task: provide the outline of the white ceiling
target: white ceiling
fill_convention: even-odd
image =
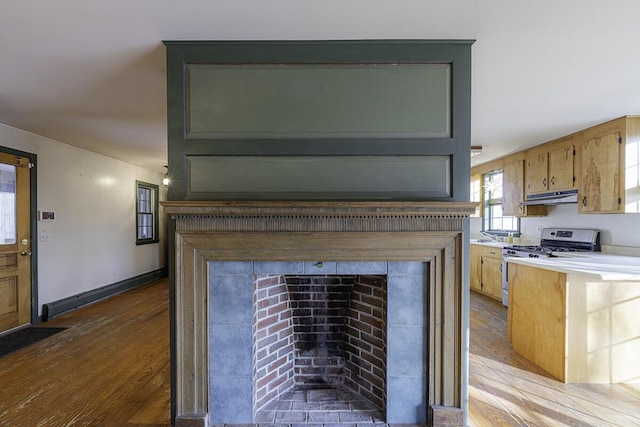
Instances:
[[[74,0],[0,0],[0,123],[21,129],[162,172],[167,161],[165,58],[163,40],[425,39],[476,39],[472,49],[472,145],[483,145],[483,153],[473,159],[474,165],[626,114],[640,114],[640,0],[541,0],[528,2],[509,0],[206,0],[120,0],[98,1]]]

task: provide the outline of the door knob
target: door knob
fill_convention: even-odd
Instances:
[[[21,255],[24,256],[30,256],[32,254],[31,251],[29,251],[23,250],[22,252],[21,250]]]

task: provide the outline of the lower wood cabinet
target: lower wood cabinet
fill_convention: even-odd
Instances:
[[[566,297],[566,274],[558,272],[510,263],[509,268],[509,290],[508,335],[515,351],[563,382],[566,380],[565,361],[566,350],[565,343]]]
[[[637,358],[640,353],[640,323],[637,316],[640,311],[640,281],[626,280],[600,280],[589,274],[567,273],[510,262],[508,271],[509,277],[508,334],[514,350],[549,373],[557,379],[566,383],[637,383],[640,376],[640,365]]]
[[[482,245],[470,244],[470,285],[471,289],[475,290],[498,300],[502,301],[502,252],[501,248]]]

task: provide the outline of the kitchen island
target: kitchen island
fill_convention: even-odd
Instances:
[[[640,346],[640,258],[616,256],[603,254],[583,256],[536,259],[528,258],[509,258],[509,282],[508,334],[515,351],[539,366],[561,381],[568,383],[640,383],[640,366],[638,359]]]

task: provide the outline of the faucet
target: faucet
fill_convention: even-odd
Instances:
[[[500,236],[482,231],[481,230],[480,234],[486,237],[495,242],[502,242],[503,240]]]

